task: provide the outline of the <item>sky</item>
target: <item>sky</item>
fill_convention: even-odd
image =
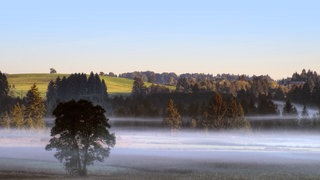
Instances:
[[[320,1],[316,0],[260,0],[227,0],[221,1],[207,0],[163,0],[159,1],[141,0],[119,0],[115,1],[101,0],[57,0],[53,1],[33,0],[0,0],[0,71],[7,73],[48,73],[51,67],[56,69],[59,73],[92,72],[113,72],[118,74],[126,72],[151,70],[156,72],[197,73],[209,73],[214,75],[223,73],[255,75],[269,75],[275,79],[291,76],[295,72],[300,72],[304,68],[320,72]]]

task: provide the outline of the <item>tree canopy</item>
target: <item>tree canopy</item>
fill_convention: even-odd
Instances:
[[[56,149],[55,157],[62,162],[64,162],[66,169],[71,175],[87,176],[87,165],[92,165],[94,161],[103,162],[104,158],[109,156],[110,150],[115,144],[115,135],[109,133],[108,128],[111,127],[107,119],[104,114],[105,110],[99,105],[94,106],[92,103],[86,100],[82,100],[76,101],[72,100],[67,102],[58,104],[58,105],[52,114],[56,117],[54,126],[51,130],[51,138],[49,143],[46,147],[46,150],[51,150]]]

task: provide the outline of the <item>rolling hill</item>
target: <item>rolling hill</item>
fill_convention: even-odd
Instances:
[[[46,97],[45,96],[47,89],[48,84],[51,80],[55,80],[59,75],[62,79],[63,76],[69,76],[69,74],[50,74],[46,73],[48,74],[8,74],[7,76],[9,85],[11,88],[10,95],[22,97],[26,95],[27,92],[35,82],[38,88],[41,93],[42,97]],[[133,82],[133,80],[124,78],[113,77],[105,76],[100,76],[100,78],[105,80],[107,86],[108,92],[111,96],[114,95],[127,95],[131,93]],[[148,86],[152,85],[150,83],[146,83],[147,87]],[[172,89],[175,87],[170,87],[168,88]]]

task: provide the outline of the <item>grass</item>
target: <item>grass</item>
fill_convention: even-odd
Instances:
[[[11,89],[11,95],[14,96],[20,97],[24,97],[32,85],[35,83],[39,89],[40,93],[41,93],[42,97],[45,97],[48,85],[48,84],[51,80],[55,80],[59,75],[62,79],[63,76],[68,76],[71,74],[9,74],[7,75],[9,86],[13,86],[16,88]],[[107,90],[108,92],[111,96],[116,95],[129,95],[131,92],[133,84],[133,80],[124,78],[113,77],[105,76],[100,76],[100,78],[105,80],[107,86]],[[165,86],[172,90],[176,87],[170,86]],[[146,86],[151,86],[151,83],[146,83],[145,82]]]
[[[62,77],[64,76],[68,76],[68,74],[9,74],[8,76],[7,74],[8,82],[10,87],[14,86],[14,87],[11,92],[11,95],[15,96],[24,97],[33,84],[35,83],[41,93],[42,97],[46,97],[45,96],[47,90],[48,84],[51,80],[55,80],[58,76]]]

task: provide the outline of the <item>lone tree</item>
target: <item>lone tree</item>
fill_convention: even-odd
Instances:
[[[95,161],[103,162],[104,158],[109,156],[110,150],[115,144],[115,134],[110,134],[107,128],[110,128],[110,124],[104,114],[105,110],[99,105],[95,106],[90,102],[86,100],[82,100],[76,101],[72,100],[67,102],[59,104],[53,112],[53,115],[56,117],[54,126],[51,130],[51,138],[48,145],[46,146],[46,150],[51,150],[56,149],[57,151],[54,156],[61,162],[63,162],[68,173],[71,175],[87,176],[87,165],[93,165],[94,160]]]
[[[54,68],[50,68],[50,74],[56,74],[57,72]]]
[[[167,110],[166,115],[163,120],[163,124],[168,127],[170,127],[172,131],[174,131],[181,128],[182,123],[182,119],[177,109],[175,108],[174,103],[172,99],[170,99],[169,102]]]

